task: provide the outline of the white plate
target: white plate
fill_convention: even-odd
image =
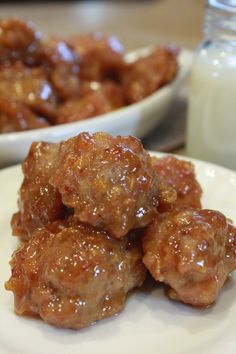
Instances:
[[[7,354],[112,354],[193,354],[197,353],[206,354],[236,354],[235,332],[236,320],[236,276],[227,282],[215,306],[209,309],[199,310],[168,300],[164,294],[162,287],[143,293],[138,291],[131,295],[122,313],[115,317],[101,321],[91,327],[78,331],[59,329],[54,328],[36,319],[31,319],[15,315],[13,311],[13,294],[4,290],[4,281],[9,278],[10,270],[8,264],[12,251],[16,248],[17,240],[11,236],[9,224],[12,213],[16,210],[16,195],[22,179],[20,167],[18,166],[0,171],[0,203],[1,207],[0,220],[0,354]],[[195,161],[198,178],[204,191],[203,203],[204,207],[217,209],[222,211],[236,223],[236,173],[226,169],[199,161]]]
[[[150,96],[139,102],[113,112],[93,118],[71,123],[33,130],[4,134],[0,134],[0,166],[8,165],[22,161],[28,151],[30,144],[34,141],[50,141],[54,142],[69,138],[77,134],[82,131],[96,132],[97,131],[104,131],[116,135],[134,135],[140,138],[144,136],[153,129],[168,108],[176,92],[187,73],[191,65],[193,56],[192,52],[182,48],[178,59],[179,65],[179,71],[177,77],[173,80],[171,84],[167,85]],[[147,47],[135,51],[126,55],[126,60],[130,62],[151,52],[152,47]]]

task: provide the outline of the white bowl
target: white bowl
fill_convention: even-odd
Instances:
[[[175,94],[181,83],[186,76],[191,65],[193,56],[191,51],[185,49],[181,49],[178,60],[179,64],[179,70],[175,79],[169,84],[165,86],[148,97],[139,102],[112,112],[88,119],[76,122],[28,131],[0,134],[0,166],[9,165],[22,161],[26,155],[30,146],[33,141],[46,141],[55,142],[63,140],[76,135],[80,132],[85,131],[93,132],[102,131],[110,133],[114,135],[133,135],[142,138],[156,126],[169,106]],[[127,54],[125,59],[130,62],[140,57],[145,56],[151,52],[153,47],[146,47]]]

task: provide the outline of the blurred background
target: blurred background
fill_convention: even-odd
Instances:
[[[44,1],[38,2],[29,1],[24,3],[14,1],[0,2],[0,10],[1,18],[17,15],[27,20],[32,20],[41,31],[45,34],[57,34],[67,35],[72,33],[98,31],[113,34],[117,34],[123,41],[124,45],[131,49],[153,43],[173,42],[194,49],[201,39],[201,26],[205,0],[130,0],[116,1],[108,0],[106,1],[72,1],[48,2]]]
[[[0,2],[0,10],[1,18],[7,18],[11,16],[18,16],[26,20],[31,20],[44,36],[53,34],[66,36],[73,33],[80,33],[98,31],[108,34],[118,35],[127,50],[143,47],[153,44],[173,43],[190,49],[194,51],[203,38],[201,32],[205,0],[138,0],[108,1],[85,1],[35,2],[31,1],[25,2]],[[184,147],[186,123],[186,87],[183,87],[166,115],[151,134],[143,140],[145,147],[152,150],[171,151],[184,154]]]

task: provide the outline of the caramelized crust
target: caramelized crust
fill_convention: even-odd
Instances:
[[[12,275],[6,285],[6,289],[12,291],[15,297],[15,311],[21,315],[37,315],[50,324],[59,327],[78,329],[115,314],[122,309],[128,292],[143,283],[147,268],[155,280],[167,284],[169,297],[197,307],[207,307],[215,302],[228,276],[236,267],[236,229],[224,215],[217,211],[200,209],[201,188],[196,179],[193,164],[179,160],[175,157],[153,158],[144,150],[140,141],[132,136],[124,137],[120,136],[114,137],[106,133],[82,133],[72,139],[56,144],[42,142],[32,144],[29,154],[23,164],[24,179],[20,189],[19,210],[12,218],[13,234],[25,243],[13,254],[11,263]],[[83,88],[85,97],[95,92],[86,82]],[[110,89],[109,82],[106,89]]]
[[[43,43],[43,63],[48,70],[49,78],[59,98],[63,101],[78,96],[80,89],[80,81],[78,76],[80,68],[80,59],[65,40],[55,37],[51,37],[48,41]]]
[[[126,101],[130,104],[131,103],[137,102],[148,96],[154,92],[159,88],[171,81],[175,76],[177,72],[178,68],[176,60],[176,53],[170,49],[162,47],[164,48],[158,48],[152,52],[149,56],[139,59],[133,63],[127,64],[121,71],[120,75]]]
[[[83,92],[82,91],[83,97],[71,100],[66,101],[65,103],[59,106],[56,113],[55,124],[67,123],[89,118],[103,114],[107,113],[123,106],[124,104],[122,92],[121,88],[116,84],[112,82],[105,82],[97,85],[95,81],[89,86],[85,87],[85,85],[82,86]]]
[[[49,124],[44,118],[40,117],[33,112],[24,104],[9,97],[2,95],[0,97],[0,133],[6,133],[14,131],[22,131],[32,129],[41,128],[49,126]]]
[[[28,240],[36,229],[44,226],[51,222],[64,217],[66,209],[62,203],[60,195],[56,188],[49,183],[49,179],[54,170],[54,162],[58,149],[58,145],[50,143],[33,143],[27,158],[24,162],[22,167],[24,176],[24,179],[19,192],[19,212],[13,215],[11,224],[12,226],[13,234],[17,236],[23,241]]]
[[[157,174],[159,181],[168,187],[174,189],[177,197],[175,202],[169,205],[164,202],[159,204],[158,209],[159,212],[163,212],[167,211],[171,209],[186,207],[201,209],[201,201],[202,191],[201,187],[196,178],[195,172],[193,164],[187,161],[181,160],[175,157],[171,156],[166,156],[161,158],[157,158],[153,157],[152,162]]]
[[[55,175],[50,180],[61,195],[63,203],[69,208],[73,208],[76,216],[80,221],[108,231],[113,236],[118,238],[123,237],[127,234],[129,230],[146,226],[150,223],[155,213],[157,192],[158,188],[156,176],[151,164],[151,158],[143,148],[141,142],[137,139],[133,137],[113,137],[105,133],[97,133],[93,135],[86,133],[82,133],[75,137],[61,144],[59,153],[58,164]]]
[[[79,36],[75,35],[68,38],[51,37],[45,41],[41,40],[41,35],[33,29],[32,25],[16,18],[12,18],[8,20],[0,20],[0,95],[3,100],[10,101],[12,108],[9,114],[5,108],[0,113],[0,133],[39,128],[43,126],[67,123],[98,116],[120,108],[144,98],[174,78],[177,70],[176,56],[172,50],[164,48],[157,49],[147,58],[141,59],[134,63],[127,65],[122,45],[117,38],[110,36],[104,36],[99,33]]]
[[[6,93],[10,95],[11,99],[21,102],[36,112],[46,116],[50,115],[55,108],[56,103],[56,99],[51,86],[48,80],[45,72],[43,68],[28,68],[24,67],[21,63],[17,63],[9,67],[0,69],[0,95],[5,95]]]
[[[142,285],[145,277],[146,271],[142,263],[142,254],[139,241],[134,239],[134,235],[130,235],[124,240],[114,240],[104,232],[98,231],[90,227],[78,224],[73,226],[56,222],[45,229],[40,229],[34,234],[30,241],[14,253],[11,263],[12,271],[12,276],[6,284],[6,289],[13,291],[15,298],[15,309],[18,315],[37,315],[50,324],[59,327],[78,329],[89,325],[104,318],[109,317],[119,312],[123,307],[127,293],[135,287]]]
[[[124,60],[123,56],[124,52],[123,48],[121,44],[117,38],[112,36],[110,37],[104,36],[99,33],[93,33],[93,34],[81,36],[75,36],[71,37],[68,41],[74,50],[74,51],[81,59],[80,67],[80,71],[79,75],[82,80],[96,81],[100,81],[104,79],[111,78],[116,78],[118,70],[124,66]]]
[[[8,65],[15,62],[19,60],[28,65],[34,65],[38,63],[40,59],[41,55],[41,42],[40,44],[41,35],[39,32],[34,30],[31,23],[27,23],[17,18],[12,18],[8,20],[0,20],[0,64]]]
[[[224,215],[219,212],[210,210],[201,210],[185,209],[181,211],[175,211],[158,216],[152,224],[147,228],[143,241],[144,256],[143,261],[155,280],[166,283],[170,288],[168,293],[171,298],[198,307],[205,307],[212,304],[216,300],[223,285],[229,273],[233,271],[236,267],[236,228],[231,225],[227,220]]]

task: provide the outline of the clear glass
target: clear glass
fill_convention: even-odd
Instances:
[[[194,157],[223,165],[232,168],[236,170],[236,1],[231,1],[209,0],[206,8],[204,30],[205,40],[199,49],[192,68],[190,88],[190,95],[188,109],[187,136],[187,151],[188,155]]]

